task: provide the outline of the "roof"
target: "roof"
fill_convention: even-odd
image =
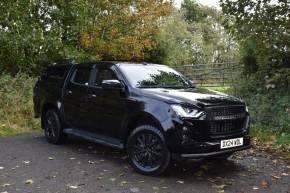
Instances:
[[[97,62],[80,63],[75,63],[75,65],[89,66],[96,65],[100,65],[104,66],[109,65],[107,66],[115,65],[119,66],[128,65],[133,65],[137,66],[141,65],[145,66],[143,65],[158,66],[163,66],[165,65],[157,64],[150,63],[144,62],[132,62],[116,61],[95,61]],[[49,67],[59,67],[70,66],[73,64],[64,64],[66,65],[60,64],[62,65],[54,65]]]

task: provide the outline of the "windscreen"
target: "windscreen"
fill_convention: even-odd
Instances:
[[[121,70],[129,81],[131,85],[137,88],[177,88],[175,89],[189,88],[194,87],[189,80],[188,80],[182,75],[173,69],[166,66],[158,65],[131,65],[127,64],[129,65],[120,65]]]

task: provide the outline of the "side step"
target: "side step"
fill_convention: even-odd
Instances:
[[[78,137],[85,139],[89,141],[107,146],[113,147],[114,148],[123,150],[124,148],[124,144],[119,140],[118,139],[105,136],[96,134],[91,132],[85,131],[79,129],[69,128],[65,128],[63,131],[64,133]]]

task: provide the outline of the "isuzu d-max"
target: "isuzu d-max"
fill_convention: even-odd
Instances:
[[[94,62],[96,63],[59,65],[49,67],[36,83],[34,90],[34,102],[35,116],[41,118],[41,123],[46,139],[53,144],[61,144],[69,134],[104,145],[123,150],[127,152],[129,161],[138,172],[148,175],[158,175],[165,171],[172,158],[180,160],[202,158],[225,159],[234,152],[250,148],[250,138],[249,134],[250,122],[250,117],[245,103],[237,98],[226,94],[197,87],[183,75],[165,65],[142,63],[110,62]]]

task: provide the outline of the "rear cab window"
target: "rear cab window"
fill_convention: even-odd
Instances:
[[[89,85],[89,83],[91,72],[91,68],[89,67],[80,67],[76,69],[75,70],[71,78],[71,82],[75,84],[82,85]]]

